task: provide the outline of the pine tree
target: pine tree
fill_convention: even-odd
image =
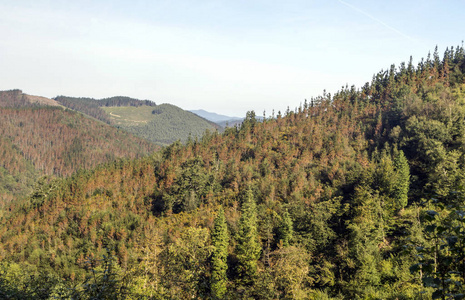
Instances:
[[[239,228],[238,232],[236,252],[238,261],[238,265],[237,269],[239,276],[241,282],[246,285],[252,285],[257,273],[257,262],[260,256],[261,249],[257,234],[257,225],[256,204],[251,190],[249,190],[242,206],[241,215],[238,226]]]
[[[221,206],[218,214],[214,221],[214,225],[212,233],[212,243],[213,247],[212,260],[212,270],[211,291],[214,299],[222,299],[226,292],[227,286],[227,263],[228,247],[229,239],[226,221],[223,208]]]
[[[279,228],[279,238],[281,242],[282,240],[282,245],[285,247],[289,246],[293,236],[293,223],[291,218],[287,210],[285,210],[282,216],[282,219]]]
[[[397,175],[397,182],[394,188],[394,196],[398,209],[402,209],[407,205],[408,201],[408,194],[410,182],[410,171],[409,167],[408,162],[402,150],[401,149],[395,158],[394,163],[396,169]]]

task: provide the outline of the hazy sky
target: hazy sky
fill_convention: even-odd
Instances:
[[[441,56],[446,47],[461,45],[465,35],[465,1],[375,1],[361,0],[291,1],[254,0],[206,1],[114,1],[89,1],[0,0],[0,90],[18,88],[29,94],[50,97],[61,95],[100,98],[121,95],[153,100],[158,103],[171,103],[186,109],[203,109],[229,115],[244,116],[249,109],[259,114],[296,107],[306,99],[321,95],[324,89],[333,93],[347,84],[359,87],[372,78],[373,74],[394,64],[398,65],[411,56],[416,63],[438,44]]]

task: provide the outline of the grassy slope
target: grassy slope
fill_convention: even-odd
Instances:
[[[177,140],[186,141],[190,135],[194,137],[199,137],[207,130],[213,131],[217,130],[214,124],[190,112],[185,111],[175,106],[168,104],[162,104],[155,107],[147,106],[131,107],[133,106],[121,107],[102,107],[108,114],[113,124],[136,135],[147,139],[161,145],[167,145]]]

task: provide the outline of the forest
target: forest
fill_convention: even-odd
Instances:
[[[13,200],[26,197],[32,192],[37,180],[43,176],[62,177],[68,176],[80,169],[91,169],[101,163],[113,161],[117,158],[136,158],[145,156],[157,149],[155,145],[145,140],[133,136],[123,131],[85,116],[79,113],[57,106],[46,106],[30,102],[27,95],[18,90],[0,92],[0,207]]]
[[[86,170],[79,170],[64,178],[38,181],[29,197],[23,201],[10,202],[0,215],[0,298],[13,299],[373,299],[463,299],[465,295],[465,197],[465,52],[463,46],[448,48],[441,58],[437,50],[415,65],[410,61],[376,73],[370,82],[361,87],[346,86],[334,94],[327,93],[305,101],[296,109],[278,113],[259,121],[254,112],[250,110],[241,126],[226,129],[223,133],[208,130],[201,138],[190,138],[185,143],[175,142],[145,157],[114,160]]]

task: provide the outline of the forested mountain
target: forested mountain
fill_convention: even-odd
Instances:
[[[162,104],[155,107],[150,106],[128,107],[103,107],[104,111],[107,112],[112,123],[119,128],[120,128],[160,145],[168,145],[178,140],[185,142],[190,138],[201,137],[207,130],[212,131],[216,131],[219,126],[190,112],[184,110],[176,106],[168,104]]]
[[[0,166],[0,203],[2,204],[18,197],[23,197],[30,193],[38,178],[45,175],[58,176],[68,176],[81,168],[86,169],[92,168],[103,162],[108,162],[118,158],[135,158],[147,155],[157,148],[153,144],[105,124],[86,117],[81,114],[65,109],[52,100],[40,97],[23,94],[20,90],[0,92],[0,151],[1,155]]]
[[[59,96],[54,99],[68,108],[79,111],[111,125],[118,127],[135,135],[146,139],[160,145],[167,145],[175,141],[180,140],[184,143],[190,137],[200,137],[206,130],[215,131],[219,126],[200,117],[192,113],[183,110],[173,105],[167,104],[156,105],[155,102],[147,100],[140,100],[121,96],[97,100],[90,98],[78,98]]]
[[[250,111],[241,127],[229,128],[222,134],[211,131],[198,140],[190,140],[184,145],[176,142],[150,157],[101,165],[90,171],[81,171],[68,178],[38,185],[29,202],[10,207],[11,211],[2,217],[0,229],[0,294],[21,299],[55,296],[80,298],[221,299],[462,299],[464,292],[465,240],[464,197],[463,193],[465,161],[465,53],[462,46],[446,50],[442,60],[436,51],[416,66],[410,62],[376,74],[371,82],[360,88],[345,87],[334,95],[324,94],[285,114],[259,122]]]
[[[148,100],[140,100],[132,98],[121,96],[106,98],[98,100],[91,98],[79,98],[73,97],[59,96],[54,99],[64,106],[74,110],[79,111],[85,114],[93,117],[97,119],[106,123],[111,124],[111,121],[109,117],[102,108],[106,106],[131,106],[135,107],[144,106],[156,106],[155,102]]]

